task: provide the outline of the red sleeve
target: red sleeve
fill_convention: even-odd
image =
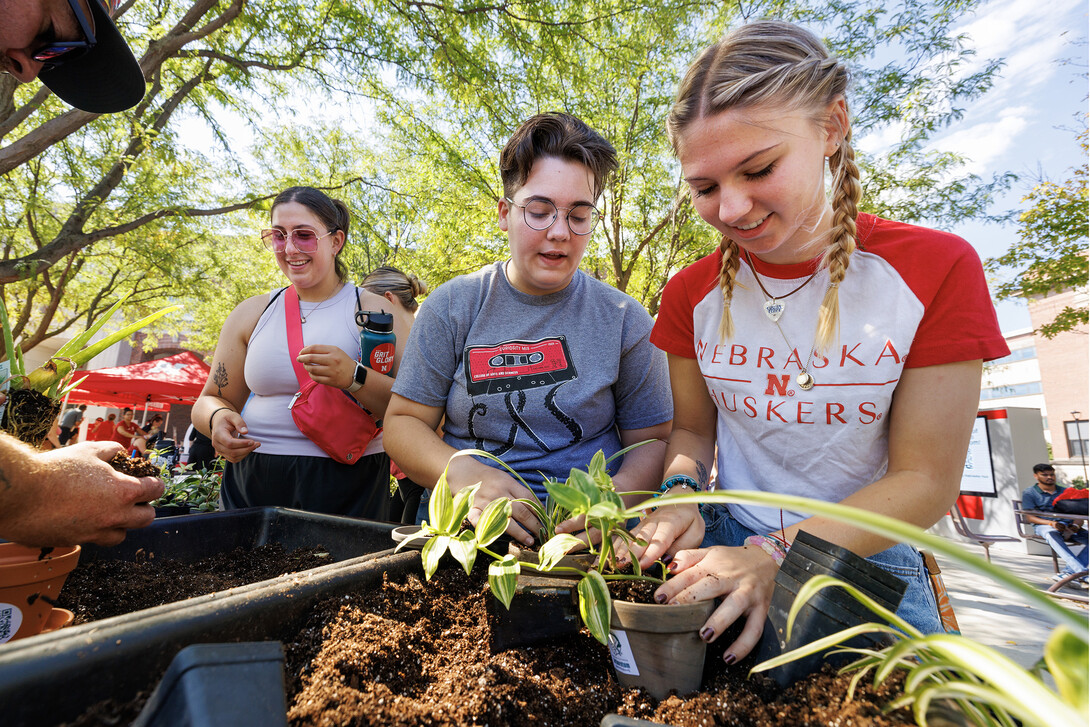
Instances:
[[[721,263],[721,254],[716,251],[679,272],[670,279],[664,289],[658,315],[649,340],[656,346],[667,353],[695,359],[694,326],[693,312],[696,306],[718,283],[718,274]]]
[[[1008,355],[1009,351],[999,326],[980,260],[975,250],[959,236],[861,214],[859,231],[867,238],[863,248],[879,255],[892,264],[925,308],[905,364],[907,369],[979,359],[987,361]]]

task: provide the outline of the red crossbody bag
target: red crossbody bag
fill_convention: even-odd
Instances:
[[[311,379],[297,359],[303,345],[302,329],[297,295],[293,286],[288,286],[285,293],[285,313],[289,354],[300,388],[289,406],[294,422],[299,430],[333,459],[343,464],[355,464],[363,455],[370,442],[381,430],[367,411],[347,391],[316,382]]]

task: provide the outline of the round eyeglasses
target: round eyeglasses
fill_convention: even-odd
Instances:
[[[548,230],[555,222],[560,210],[567,211],[566,222],[572,234],[583,236],[591,233],[602,215],[597,208],[589,204],[578,204],[568,208],[558,208],[551,200],[543,199],[532,199],[525,204],[520,204],[506,197],[504,199],[511,205],[521,208],[526,225],[532,229],[539,231]]]
[[[318,241],[332,234],[337,230],[331,230],[324,235],[319,236],[315,230],[307,228],[297,228],[288,233],[280,229],[273,228],[261,230],[261,237],[267,249],[277,253],[283,252],[289,239],[295,248],[304,253],[311,253],[316,251],[318,247]]]

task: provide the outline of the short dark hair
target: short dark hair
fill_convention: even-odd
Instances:
[[[335,271],[342,283],[347,280],[348,272],[346,265],[339,256],[347,244],[351,215],[345,202],[330,197],[320,190],[305,186],[296,186],[285,189],[276,196],[270,209],[270,214],[278,205],[291,202],[296,202],[310,209],[326,226],[329,231],[341,230],[345,237],[345,243],[335,257]]]
[[[1039,463],[1034,465],[1032,469],[1035,474],[1041,472],[1054,472],[1054,468],[1051,464],[1047,463]]]
[[[524,185],[536,160],[543,157],[551,157],[583,164],[591,171],[594,181],[593,192],[596,198],[601,194],[608,178],[618,167],[616,151],[612,144],[581,120],[569,114],[557,112],[537,114],[523,122],[506,143],[500,155],[500,173],[505,195],[510,198]]]

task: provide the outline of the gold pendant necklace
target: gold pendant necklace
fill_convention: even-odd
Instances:
[[[344,285],[338,285],[335,290],[323,300],[318,302],[310,311],[304,314],[301,299],[299,301],[300,322],[304,325],[307,321],[308,317],[312,316],[315,312],[323,307],[325,303],[335,296],[343,286]]]

